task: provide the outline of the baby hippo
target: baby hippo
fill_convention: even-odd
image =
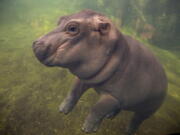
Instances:
[[[91,133],[96,131],[104,118],[112,118],[118,114],[122,110],[134,111],[134,115],[126,131],[126,135],[133,135],[144,120],[148,118],[154,113],[155,113],[162,103],[166,94],[167,85],[167,81],[165,73],[161,65],[151,52],[143,45],[134,39],[121,33],[107,17],[99,13],[89,10],[83,10],[83,11],[67,16],[61,17],[56,28],[52,31],[33,42],[33,50],[38,60],[45,65],[50,67],[57,66],[69,69],[71,73],[75,75],[77,79],[71,91],[60,106],[60,112],[67,114],[71,111],[76,104],[83,93],[90,88],[94,88],[100,97],[96,104],[92,108],[83,125],[82,130],[87,133]]]

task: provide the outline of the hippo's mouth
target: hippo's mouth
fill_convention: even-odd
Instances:
[[[50,48],[46,51],[48,52],[45,52],[45,56],[47,56],[43,59],[45,60],[42,60],[42,63],[48,66],[55,66],[53,61],[57,61],[56,60],[58,56],[59,55],[63,55],[63,53],[67,52],[67,49],[71,47],[70,46],[66,41],[68,40],[65,41],[60,44],[58,44],[52,48],[48,47]]]
[[[40,62],[48,66],[52,66],[51,64],[53,60],[57,55],[61,53],[68,48],[69,48],[69,44],[66,41],[68,40],[65,40],[60,43],[54,45],[50,44],[47,45],[37,44],[33,46],[33,50],[36,56]]]
[[[62,51],[63,51],[67,49],[68,48],[70,48],[68,46],[70,45],[66,43],[61,44],[58,48],[57,46],[56,52],[59,51],[57,52]]]

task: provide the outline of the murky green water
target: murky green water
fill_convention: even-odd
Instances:
[[[58,112],[58,107],[70,89],[74,78],[67,70],[59,68],[48,68],[40,64],[34,56],[31,47],[33,40],[49,31],[56,26],[56,22],[60,16],[79,11],[85,7],[79,4],[83,0],[62,1],[64,0],[38,0],[0,0],[0,135],[81,135],[86,134],[81,131],[81,127],[88,112],[91,107],[95,102],[97,98],[97,94],[93,90],[89,90],[80,100],[76,107],[70,114],[66,116]],[[166,135],[169,133],[180,132],[180,69],[179,50],[176,50],[176,53],[166,49],[159,48],[150,44],[138,36],[137,36],[127,27],[122,28],[123,32],[136,37],[147,45],[159,58],[165,69],[168,77],[169,84],[168,95],[162,107],[158,111],[157,113],[143,123],[137,134],[140,135]],[[125,129],[132,115],[130,112],[122,112],[114,120],[105,120],[102,124],[100,130],[94,135],[123,135]],[[103,4],[103,0],[99,0],[99,4]],[[118,19],[114,17],[114,22],[118,22]],[[113,19],[113,15],[110,15]]]

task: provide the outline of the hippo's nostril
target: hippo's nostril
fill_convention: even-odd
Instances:
[[[42,44],[43,46],[44,42],[42,41],[37,40],[33,42],[33,46],[34,45],[40,44],[38,45]]]
[[[33,45],[35,45],[38,41],[37,40],[33,42]]]
[[[33,45],[36,44],[37,41],[35,41],[34,40]]]

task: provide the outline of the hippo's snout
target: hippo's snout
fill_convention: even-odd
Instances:
[[[33,50],[35,54],[39,61],[43,63],[47,58],[50,54],[50,47],[51,45],[50,44],[46,44],[42,41],[37,40],[33,42],[33,47],[32,45],[33,49]]]

